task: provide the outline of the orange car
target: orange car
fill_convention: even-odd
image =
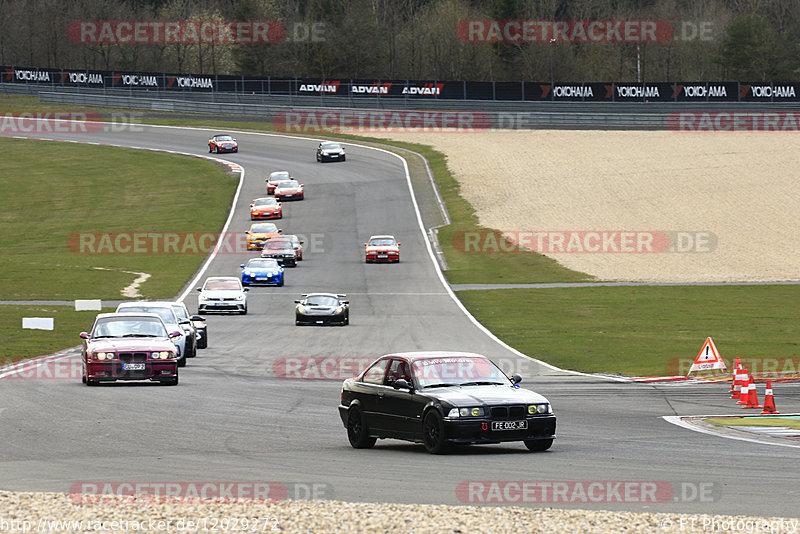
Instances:
[[[264,219],[278,219],[282,218],[282,204],[273,197],[265,197],[254,199],[250,205],[250,216],[251,220]]]
[[[372,262],[399,262],[399,247],[401,244],[391,235],[372,235],[366,244],[364,242],[365,250],[365,260],[367,263]]]
[[[295,180],[281,181],[275,186],[274,193],[275,199],[284,200],[304,200],[304,185]]]
[[[267,194],[274,194],[275,189],[278,183],[285,181],[294,180],[291,176],[288,171],[276,171],[271,173],[269,177],[266,181],[267,187]]]
[[[281,234],[282,230],[277,228],[276,224],[267,222],[268,223],[254,223],[246,233],[247,239],[247,250],[255,250],[260,251],[263,247],[264,244],[269,238],[277,236]]]

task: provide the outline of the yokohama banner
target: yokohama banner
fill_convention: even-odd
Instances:
[[[61,86],[155,91],[208,92],[228,92],[258,95],[316,96],[324,99],[330,97],[365,100],[387,98],[497,101],[621,102],[800,102],[800,83],[738,82],[590,82],[558,83],[527,81],[511,82],[487,82],[424,80],[387,80],[331,78],[251,78],[242,76],[64,69],[52,69],[32,67],[0,66],[0,83],[47,85],[54,88]]]

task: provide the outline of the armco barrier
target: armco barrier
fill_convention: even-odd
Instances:
[[[799,104],[707,103],[702,104],[684,103],[634,104],[628,103],[515,103],[503,106],[498,102],[471,101],[447,102],[451,106],[437,106],[445,101],[429,102],[429,106],[416,106],[411,109],[454,110],[469,112],[479,112],[489,117],[492,129],[594,129],[625,130],[667,130],[669,115],[678,111],[719,111],[791,110],[800,109]],[[189,99],[144,97],[140,95],[91,93],[83,92],[39,92],[40,101],[71,106],[94,106],[152,111],[201,114],[218,113],[263,121],[271,121],[274,114],[291,110],[330,109],[342,109],[346,106],[332,106],[330,101],[319,103],[315,97],[308,97],[307,101],[297,102],[301,97],[294,97],[295,105],[287,105],[280,96],[272,98],[262,95],[248,103],[238,102],[201,101],[196,98]],[[394,109],[406,109],[400,100]],[[384,98],[382,109],[388,109],[389,102]],[[352,109],[375,109],[371,108],[347,108]]]

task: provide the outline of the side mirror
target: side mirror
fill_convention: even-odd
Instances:
[[[196,289],[198,292],[202,291],[202,288],[201,287],[197,287]]]
[[[197,315],[194,315],[190,318],[194,321],[205,321],[205,318],[201,316]]]
[[[518,384],[522,381],[522,377],[518,374],[514,374],[512,377],[512,380],[514,384]]]
[[[89,335],[87,332],[82,332],[79,334],[80,338],[85,339],[89,339],[90,336]]]
[[[244,292],[249,292],[250,289],[246,287],[244,288],[243,289]]]
[[[364,243],[365,248],[367,246],[369,245],[366,243]]]
[[[392,385],[394,389],[404,389],[413,390],[413,389],[407,380],[401,378],[395,381],[394,381]]]
[[[183,325],[186,324],[191,324],[191,320],[187,318],[185,319],[181,319],[179,320],[179,324]]]
[[[349,300],[341,300],[343,301],[339,301],[343,304],[349,304]]]
[[[403,244],[399,242],[398,241],[397,246],[401,246]]]
[[[240,267],[241,268],[243,269],[245,266],[245,264],[241,264]]]
[[[302,302],[299,300],[294,300],[294,303],[298,304]]]
[[[300,240],[299,243],[302,244],[305,242],[302,240]]]
[[[278,229],[278,233],[282,233],[282,229]]]
[[[169,334],[170,339],[171,338],[175,338],[180,337],[183,335],[181,332],[175,331]]]

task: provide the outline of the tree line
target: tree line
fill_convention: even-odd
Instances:
[[[479,81],[554,81],[558,82],[605,81],[794,81],[800,78],[800,2],[777,0],[238,0],[0,0],[0,64],[77,69],[118,70],[286,77],[470,80]],[[287,31],[277,43],[188,42],[122,43],[76,41],[69,31],[77,23],[88,21],[276,21]],[[464,39],[465,21],[510,21],[658,21],[673,30],[671,38],[652,42],[589,42],[540,39],[535,41]]]

